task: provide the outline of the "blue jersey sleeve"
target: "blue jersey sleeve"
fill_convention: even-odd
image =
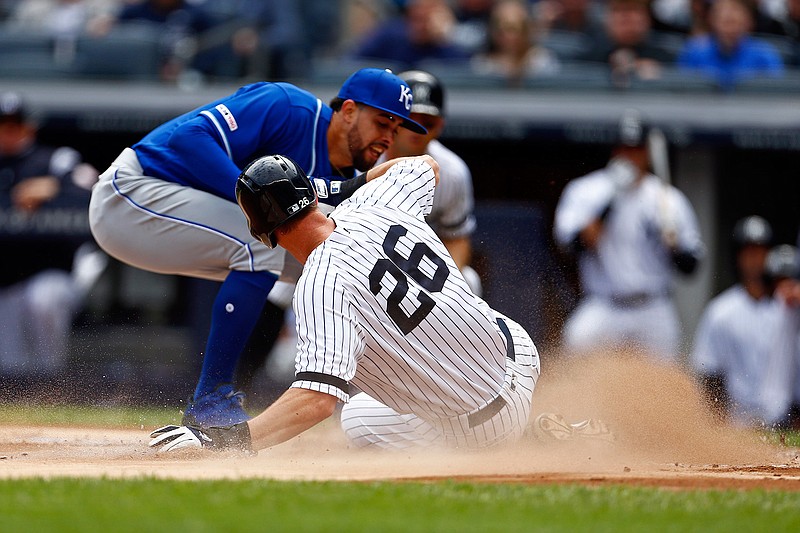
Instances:
[[[209,124],[205,118],[199,116],[182,124],[175,130],[168,140],[168,146],[181,161],[190,161],[191,165],[185,165],[186,173],[193,176],[200,188],[235,202],[235,185],[240,172],[239,167],[230,159],[209,130]]]
[[[292,158],[313,178],[321,202],[336,206],[355,189],[341,186],[348,179],[336,173],[329,160],[326,132],[333,111],[312,94],[290,84],[261,82],[245,86],[234,93],[179,117],[159,127],[134,146],[144,170],[148,175],[194,187],[235,202],[235,183],[242,169],[258,157],[271,154],[279,154]]]

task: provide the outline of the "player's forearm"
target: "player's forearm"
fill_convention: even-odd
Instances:
[[[443,243],[454,260],[459,269],[461,269],[465,266],[469,265],[471,258],[471,243],[468,236],[451,239],[442,239]]]
[[[336,397],[327,394],[305,389],[290,388],[274,403],[263,412],[248,422],[252,441],[252,446],[254,450],[262,449],[282,443],[298,435],[331,416],[338,401]]]

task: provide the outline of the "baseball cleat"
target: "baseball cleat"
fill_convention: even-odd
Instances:
[[[591,418],[583,421],[571,424],[574,430],[575,436],[579,438],[598,440],[612,442],[616,439],[614,435],[602,420]]]
[[[250,419],[243,407],[245,395],[242,391],[234,391],[232,384],[221,385],[214,391],[190,402],[182,418],[182,425],[206,428],[231,426],[246,421]]]
[[[534,421],[532,428],[533,435],[540,440],[546,441],[587,439],[611,442],[615,440],[614,436],[605,423],[598,419],[589,419],[574,423],[568,423],[563,416],[553,413],[541,413]]]

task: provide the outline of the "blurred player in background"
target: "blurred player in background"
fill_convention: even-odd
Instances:
[[[636,110],[627,110],[620,121],[618,142],[607,166],[567,184],[558,203],[555,215],[554,234],[557,244],[576,258],[582,294],[577,307],[568,318],[564,328],[563,339],[565,349],[572,353],[608,350],[644,351],[663,361],[676,361],[679,354],[680,322],[672,297],[675,271],[687,274],[694,271],[704,252],[695,213],[684,194],[651,172],[650,129]]]
[[[773,426],[786,424],[796,382],[800,376],[797,371],[798,345],[798,323],[800,316],[796,292],[796,277],[800,274],[796,249],[787,245],[771,248],[773,237],[772,228],[763,217],[749,216],[738,221],[734,228],[733,239],[738,282],[711,300],[708,304],[699,323],[690,360],[692,367],[706,388],[711,404],[722,417],[740,425]]]
[[[0,373],[9,376],[53,376],[62,371],[67,361],[69,338],[73,321],[92,286],[107,264],[107,257],[94,246],[82,231],[80,235],[61,234],[57,237],[23,233],[3,236],[2,243],[4,260],[0,272]],[[47,146],[38,142],[38,126],[27,109],[20,93],[8,92],[0,95],[0,208],[4,219],[22,227],[51,208],[77,209],[84,214],[88,206],[91,186],[96,182],[98,173],[91,165],[83,162],[80,154],[74,148]]]
[[[94,187],[90,208],[91,227],[97,241],[111,255],[135,267],[159,273],[183,275],[222,282],[214,303],[200,377],[183,421],[199,425],[231,425],[250,418],[243,407],[243,396],[232,383],[239,358],[261,315],[268,297],[283,306],[288,305],[300,266],[279,249],[269,249],[251,235],[235,197],[235,183],[243,167],[257,157],[276,152],[292,157],[313,179],[319,197],[334,205],[366,181],[371,168],[391,144],[400,126],[424,133],[424,128],[408,118],[413,98],[408,85],[388,70],[361,69],[348,78],[329,107],[310,93],[291,84],[261,82],[244,86],[231,95],[202,106],[161,125],[130,148],[126,148]]]

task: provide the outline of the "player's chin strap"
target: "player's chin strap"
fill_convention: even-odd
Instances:
[[[192,426],[184,426],[168,425],[155,430],[149,435],[152,439],[149,444],[150,447],[160,447],[159,451],[164,452],[187,448],[205,448],[215,450],[236,450],[253,453],[250,431],[247,422],[243,422],[231,426],[203,428]]]

